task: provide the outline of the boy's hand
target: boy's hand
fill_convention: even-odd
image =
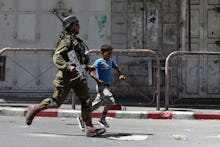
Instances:
[[[99,79],[96,80],[96,81],[98,85],[101,85],[105,82]]]
[[[122,73],[119,77],[120,80],[125,80],[125,77]]]

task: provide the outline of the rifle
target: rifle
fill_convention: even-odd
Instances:
[[[57,11],[55,9],[52,12],[62,22],[62,25],[63,25],[62,33],[61,34],[63,34],[61,35],[63,38],[66,39],[66,31],[65,31],[65,28],[63,24],[64,24],[64,21],[63,18],[61,18],[61,16],[58,15]],[[62,35],[63,35],[63,36]]]
[[[86,78],[86,69],[85,71],[86,66],[84,63],[83,65],[81,64],[80,63],[76,55],[75,50],[72,50],[67,53],[70,61],[67,63],[70,65],[75,65],[76,67],[77,72],[78,70],[78,76],[74,78],[70,79],[70,81],[73,81],[79,78],[81,79],[79,80],[85,80]]]

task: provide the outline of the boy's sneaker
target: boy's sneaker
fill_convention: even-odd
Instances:
[[[102,126],[102,127],[109,128],[109,126],[105,119],[100,119],[99,121],[98,119],[98,124]]]
[[[85,124],[81,117],[77,117],[78,124],[80,129],[83,131],[85,130]]]

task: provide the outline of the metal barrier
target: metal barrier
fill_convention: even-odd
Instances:
[[[50,51],[54,51],[54,49],[50,48],[39,49],[35,48],[12,48],[6,47],[8,48],[4,48],[0,50],[0,55],[1,57],[3,53],[7,51],[37,51],[35,52],[42,51],[48,51],[46,52]]]
[[[51,56],[54,49],[48,48],[41,49],[31,48],[4,48],[0,50],[0,56],[3,56],[4,53],[9,51],[12,52],[22,51],[29,52],[51,52]],[[42,93],[40,92],[45,93],[49,93],[52,91],[48,90],[44,90],[38,91],[30,89],[16,89],[12,92],[15,93]],[[31,73],[31,72],[27,70],[27,73],[35,79],[39,76],[41,76],[43,72],[46,72],[44,71],[40,71],[42,72],[38,75],[35,75]],[[14,89],[8,88],[10,89],[5,88],[1,89],[2,94],[3,93],[7,93],[12,91]],[[20,67],[23,65],[17,65],[21,68],[25,70],[27,68],[25,67]],[[16,64],[19,64],[19,62],[17,61],[12,61]],[[50,69],[49,66],[47,70]]]
[[[150,55],[154,57],[156,62],[156,70],[155,74],[156,80],[156,89],[154,93],[155,93],[156,97],[156,109],[159,110],[160,108],[160,61],[159,57],[155,51],[148,49],[127,49],[129,50],[114,49],[113,52],[113,54],[139,54]],[[55,50],[51,48],[38,49],[36,48],[4,48],[0,50],[0,56],[2,56],[6,51],[10,51],[14,52],[18,51],[33,52],[51,52],[51,53]],[[88,54],[95,53],[100,53],[100,51],[95,49],[93,49],[88,51]],[[72,96],[72,107],[75,108],[75,98],[74,100]],[[26,92],[32,92],[28,90],[27,90]]]
[[[129,53],[135,54],[133,53],[140,54],[150,55],[154,56],[154,57],[156,61],[156,74],[155,72],[156,76],[155,76],[156,78],[156,92],[155,90],[156,98],[156,109],[159,110],[160,110],[160,61],[159,57],[155,51],[148,49],[128,49],[124,50],[120,49],[114,49],[113,52],[113,54],[131,54]],[[92,49],[94,50],[90,50],[89,49],[88,54],[91,53],[100,53],[100,50],[98,50]]]
[[[188,55],[220,55],[220,52],[197,52],[181,51],[175,51],[171,53],[167,56],[165,63],[165,108],[167,111],[169,107],[170,95],[170,73],[172,69],[171,68],[171,63],[173,59],[179,55],[183,55],[181,56]]]

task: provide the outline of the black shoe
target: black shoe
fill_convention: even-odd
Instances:
[[[100,119],[99,121],[98,119],[98,124],[102,126],[102,127],[109,128],[109,126],[105,119]]]
[[[81,117],[77,117],[78,124],[80,129],[83,131],[85,130],[85,124]]]

